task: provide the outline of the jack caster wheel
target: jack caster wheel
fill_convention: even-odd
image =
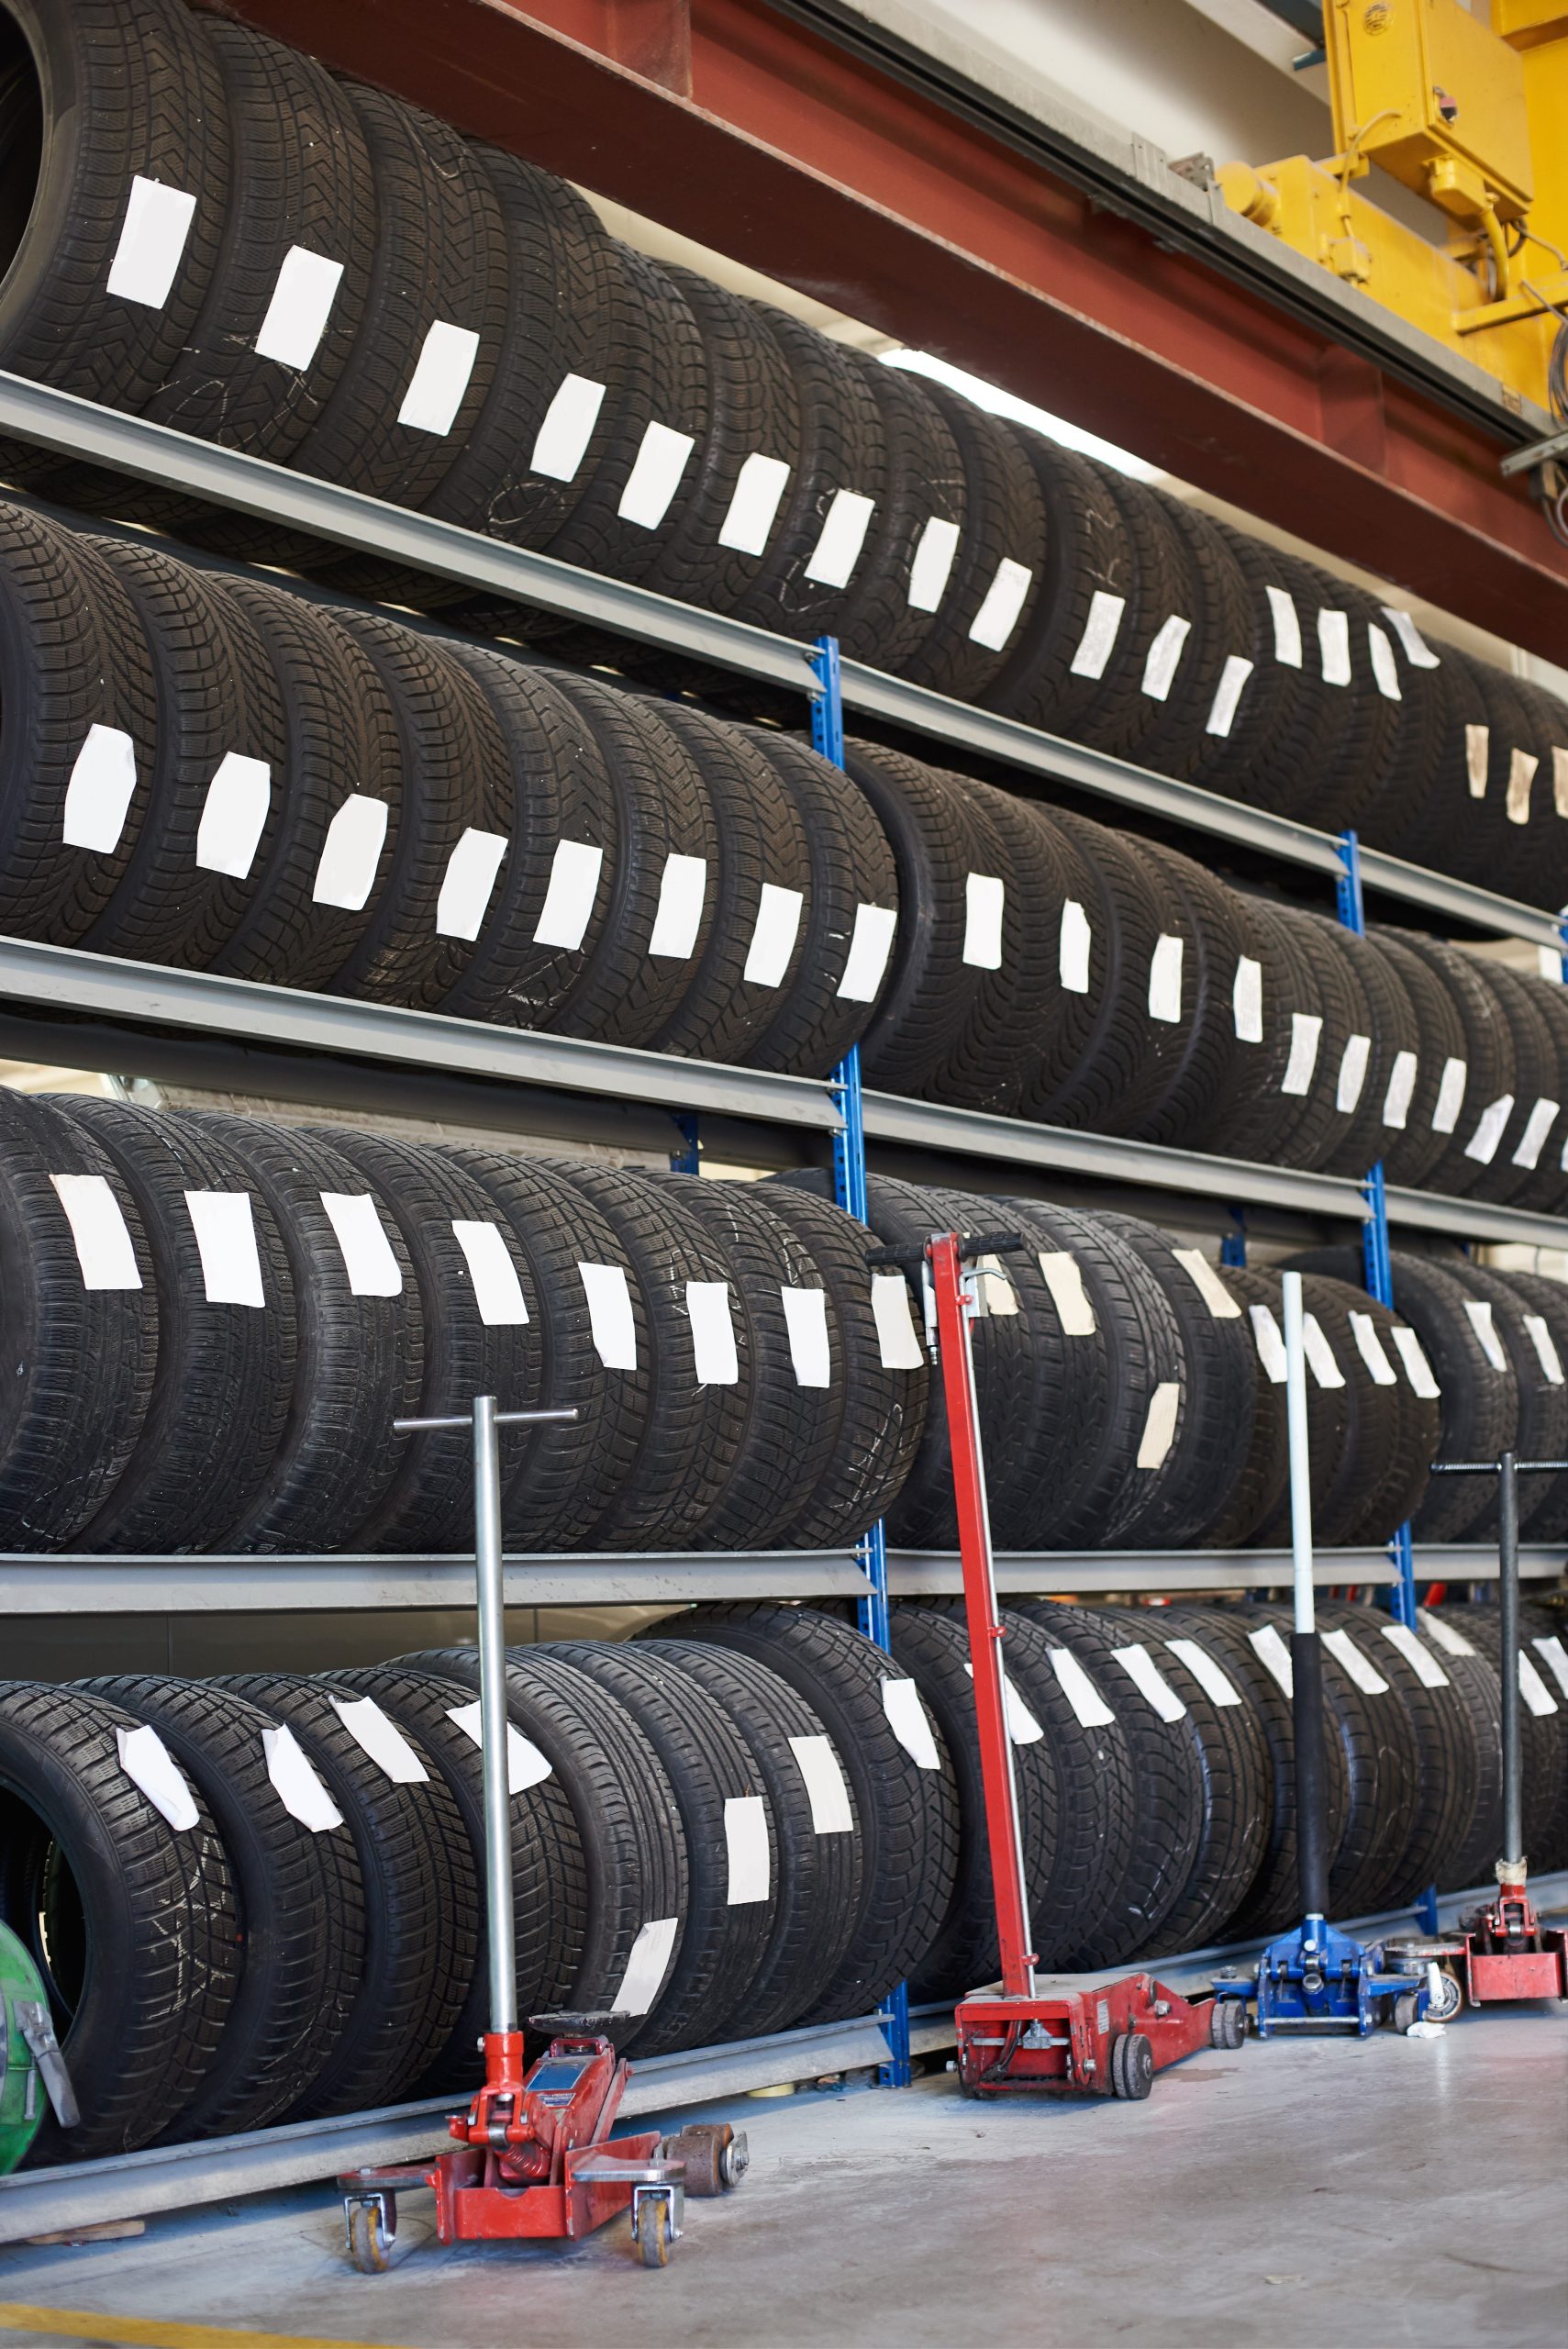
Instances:
[[[1429,1998],[1428,2019],[1435,2022],[1445,2022],[1452,2020],[1461,2012],[1464,2002],[1462,1985],[1456,1976],[1445,1969],[1439,1968],[1436,1974],[1437,1990]]]
[[[386,2273],[392,2263],[392,2238],[384,2223],[381,2203],[371,2199],[348,2202],[345,2212],[349,2257],[361,2274]]]
[[[1154,2070],[1151,2044],[1146,2036],[1139,2032],[1120,2034],[1112,2043],[1109,2064],[1112,2090],[1117,2097],[1130,2100],[1141,2100],[1148,2098],[1151,2090]]]
[[[664,2158],[684,2164],[684,2191],[698,2198],[717,2197],[733,2189],[741,2180],[750,2163],[746,2134],[738,2135],[728,2124],[695,2124],[663,2141],[660,2151]]]
[[[1246,2036],[1247,2014],[1245,2002],[1238,1998],[1216,1998],[1212,2005],[1210,2020],[1210,2037],[1213,2047],[1232,2051],[1241,2048]]]
[[[1393,2001],[1392,2017],[1394,2027],[1402,2033],[1407,2032],[1420,2017],[1419,1994],[1415,1991],[1407,1991],[1396,1996]]]
[[[670,2201],[662,2195],[645,2202],[640,2209],[638,2228],[638,2241],[642,2264],[647,2267],[664,2267],[668,2266],[673,2246]]]

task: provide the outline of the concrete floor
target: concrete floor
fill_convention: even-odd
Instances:
[[[416,2349],[572,2349],[629,2337],[642,2349],[994,2349],[1129,2340],[1175,2349],[1268,2349],[1287,2336],[1329,2349],[1450,2341],[1485,2349],[1561,2349],[1568,2335],[1568,2009],[1540,2007],[1464,2019],[1436,2041],[1276,2042],[1199,2056],[1160,2076],[1147,2104],[975,2104],[939,2076],[899,2096],[860,2090],[730,2107],[751,2133],[752,2172],[733,2199],[688,2206],[688,2232],[662,2275],[635,2265],[624,2221],[571,2251],[437,2248],[420,2196],[405,2204],[399,2265],[385,2277],[361,2278],[342,2262],[339,2212],[329,2191],[296,2191],[198,2216],[152,2221],[139,2242],[0,2254],[0,2349],[9,2343],[113,2339],[117,2317],[155,2321],[117,2337],[201,2349],[203,2326]],[[18,2304],[84,2314],[31,2330]]]

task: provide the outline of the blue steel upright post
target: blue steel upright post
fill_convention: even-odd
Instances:
[[[869,1222],[859,1050],[852,1045],[829,1081],[842,1118],[833,1141],[834,1196],[839,1206],[863,1225]],[[815,684],[810,705],[813,746],[819,755],[841,769],[845,763],[840,649],[836,637],[819,638],[810,660]],[[858,1544],[857,1556],[868,1586],[857,1608],[860,1631],[885,1653],[891,1650],[885,1529],[879,1520]],[[909,2086],[911,2077],[907,1987],[901,1983],[881,2007],[890,2060],[878,2070],[882,2086]]]

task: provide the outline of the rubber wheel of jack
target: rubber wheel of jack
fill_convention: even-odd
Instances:
[[[1236,2051],[1245,2044],[1247,2016],[1245,2001],[1232,1997],[1217,1998],[1212,2004],[1210,2018],[1210,2043],[1215,2048]]]
[[[669,2201],[662,2198],[647,2204],[640,2214],[637,2236],[642,2265],[646,2267],[664,2267],[669,2265],[673,2240],[671,2228]]]
[[[369,2275],[387,2272],[392,2263],[392,2241],[383,2225],[380,2210],[373,2204],[361,2202],[354,2205],[349,2212],[348,2228],[349,2255],[353,2265],[361,2273]]]
[[[1398,1995],[1392,2002],[1392,2020],[1395,2030],[1406,2034],[1419,2019],[1419,1993],[1408,1990]]]
[[[1154,2066],[1151,2044],[1144,2034],[1138,2032],[1119,2034],[1113,2042],[1109,2060],[1110,2079],[1113,2095],[1125,2100],[1144,2100],[1151,2094],[1154,2075]]]

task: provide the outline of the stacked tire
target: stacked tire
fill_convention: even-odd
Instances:
[[[1423,641],[1408,615],[1140,484],[775,313],[617,244],[568,184],[379,92],[343,83],[248,28],[162,0],[8,0],[0,37],[8,106],[7,234],[0,254],[0,364],[20,375],[801,639],[830,629],[857,658],[1162,772],[1334,829],[1553,907],[1568,896],[1568,711],[1543,689]],[[13,445],[4,458],[14,482],[398,602],[435,603],[461,620],[575,651],[603,651],[581,628],[284,533],[261,518],[212,513],[171,492]]]

